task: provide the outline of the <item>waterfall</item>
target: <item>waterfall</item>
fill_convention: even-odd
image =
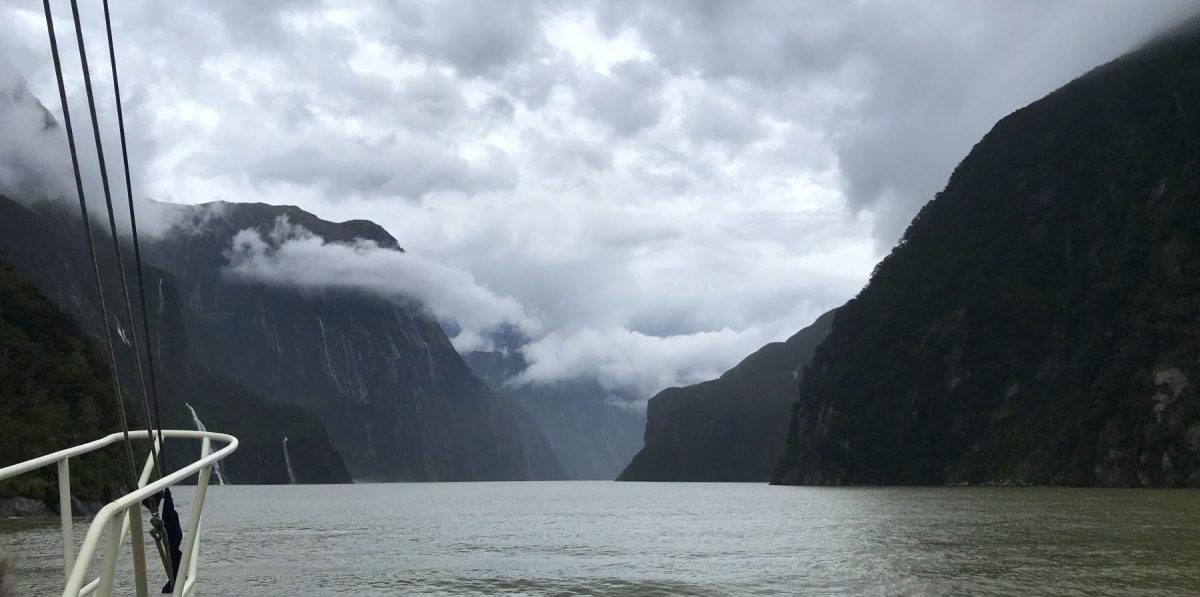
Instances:
[[[185,405],[190,412],[193,419],[194,425],[197,431],[207,431],[207,429],[198,416],[191,404],[185,403]],[[228,483],[224,476],[220,464],[220,460],[212,464],[212,469],[216,476],[218,485],[227,485]]]
[[[295,484],[296,482],[288,450],[288,438],[285,436],[282,443],[283,447],[283,452],[290,485],[291,484]]]

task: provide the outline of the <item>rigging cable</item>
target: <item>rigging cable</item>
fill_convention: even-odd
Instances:
[[[157,423],[157,443],[151,434],[151,454],[160,479],[164,473],[162,460],[159,453],[163,437],[160,417],[151,420],[147,389],[138,342],[137,325],[134,316],[115,217],[86,52],[77,0],[71,0],[72,13],[99,165],[114,253],[120,275],[121,289],[132,332],[132,343],[142,395],[142,404],[148,428]],[[49,0],[43,0],[60,98],[62,104],[77,192],[103,318],[112,376],[130,470],[132,485],[138,485],[138,476],[131,442],[112,335],[99,267],[96,255],[66,94]],[[157,389],[154,377],[152,347],[150,343],[149,321],[145,303],[144,280],[137,233],[135,209],[132,193],[127,150],[108,3],[104,0],[104,12],[120,130],[122,155],[137,268],[139,295],[156,415],[158,414]],[[172,587],[179,556],[173,552],[167,553],[168,546],[177,546],[179,541],[169,544],[172,529],[179,535],[178,518],[171,505],[169,490],[163,492],[155,499],[143,504],[151,509],[152,534],[167,573],[169,581],[166,590]],[[174,526],[165,526],[159,516],[159,503],[165,500],[169,520],[173,516]]]
[[[153,418],[146,396],[146,379],[142,377],[143,391],[143,408],[148,428],[157,433],[157,441],[151,438],[151,450],[157,445],[155,464],[161,479],[166,468],[162,427],[154,362],[154,352],[151,337],[145,290],[144,275],[131,179],[116,56],[108,0],[102,1],[120,141],[123,171],[127,198],[139,302],[149,383],[149,399],[153,404]],[[150,532],[165,570],[168,581],[163,593],[173,588],[181,555],[179,548],[182,538],[182,534],[169,489],[165,489],[154,499],[148,499],[146,505],[150,508],[152,528]],[[134,328],[133,315],[130,311],[131,324]],[[160,517],[160,506],[166,520]],[[136,328],[133,335],[136,343]]]
[[[136,486],[138,478],[120,384],[108,313],[90,223],[69,109],[49,0],[43,0],[49,38],[70,154],[88,252],[92,263],[96,290],[102,315],[106,344],[108,349],[112,381],[124,436],[132,484]]]
[[[136,320],[134,316],[128,281],[117,228],[101,135],[90,74],[78,5],[78,0],[70,0],[85,89],[99,165],[99,170],[107,212],[110,234],[120,279],[121,291],[131,329],[130,343],[134,352],[136,367],[141,389],[143,405],[149,419],[147,388],[137,334]],[[162,470],[155,441],[151,441],[151,455],[160,475]],[[147,427],[151,425],[152,421],[146,420]]]
[[[150,325],[147,311],[143,269],[132,188],[121,97],[108,0],[103,0],[103,6],[116,109],[129,214],[139,299],[146,354],[150,396],[153,407],[153,420],[149,407],[143,402],[147,422],[147,426],[157,430],[159,453],[156,461],[159,477],[162,478],[166,467],[165,456],[162,452],[163,441],[162,428],[154,363],[154,353],[151,341]]]

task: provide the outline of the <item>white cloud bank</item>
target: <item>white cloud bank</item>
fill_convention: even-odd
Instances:
[[[522,349],[522,353],[531,365],[511,381],[517,385],[583,377],[595,377],[605,389],[618,395],[648,397],[666,387],[695,383],[716,378],[733,364],[760,347],[776,334],[773,330],[766,332],[756,329],[736,331],[726,328],[716,331],[682,335],[654,336],[619,327],[600,329],[559,330],[532,342]]]
[[[470,273],[410,254],[379,246],[375,241],[359,239],[352,243],[330,243],[281,216],[266,237],[252,229],[241,230],[233,239],[226,256],[229,261],[226,272],[234,276],[273,284],[317,288],[337,288],[361,290],[407,304],[417,301],[439,319],[454,322],[463,330],[454,340],[458,350],[474,350],[485,348],[485,334],[502,326],[510,326],[528,335],[540,332],[540,324],[528,316],[520,304],[510,297],[499,296],[478,284]]]

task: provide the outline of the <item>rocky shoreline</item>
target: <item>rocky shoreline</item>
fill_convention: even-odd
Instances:
[[[0,519],[7,518],[46,518],[59,516],[57,501],[50,503],[24,497],[13,497],[11,498],[0,498]],[[93,516],[106,504],[98,501],[82,501],[72,496],[72,513],[74,517],[86,517]]]

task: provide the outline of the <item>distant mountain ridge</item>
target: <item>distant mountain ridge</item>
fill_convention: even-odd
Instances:
[[[618,477],[623,481],[689,481],[766,482],[782,451],[791,410],[797,397],[799,380],[815,349],[828,335],[835,311],[830,311],[785,341],[768,344],[749,356],[717,379],[689,386],[665,389],[648,402],[644,446]]]
[[[404,252],[398,241],[380,225],[368,220],[349,220],[336,223],[322,219],[296,206],[255,203],[238,203],[219,201],[195,205],[186,205],[154,201],[154,205],[166,212],[168,218],[180,232],[195,234],[204,230],[206,226],[212,225],[212,229],[222,233],[252,229],[265,233],[269,232],[271,225],[280,218],[285,218],[293,224],[302,227],[328,242],[337,243],[351,243],[359,239],[372,241],[383,248]]]
[[[1000,121],[956,168],[945,189],[919,212],[898,246],[877,268],[868,286],[838,313],[831,334],[810,363],[774,482],[789,484],[1042,484],[1100,486],[1200,487],[1200,28],[1197,19],[1141,49],[1098,68]]]
[[[645,414],[634,407],[615,403],[600,384],[591,379],[576,379],[511,387],[505,383],[526,369],[527,363],[518,351],[470,352],[463,355],[475,372],[497,392],[508,397],[527,411],[544,432],[563,465],[567,478],[578,480],[613,480],[642,445],[642,433],[645,426]]]

